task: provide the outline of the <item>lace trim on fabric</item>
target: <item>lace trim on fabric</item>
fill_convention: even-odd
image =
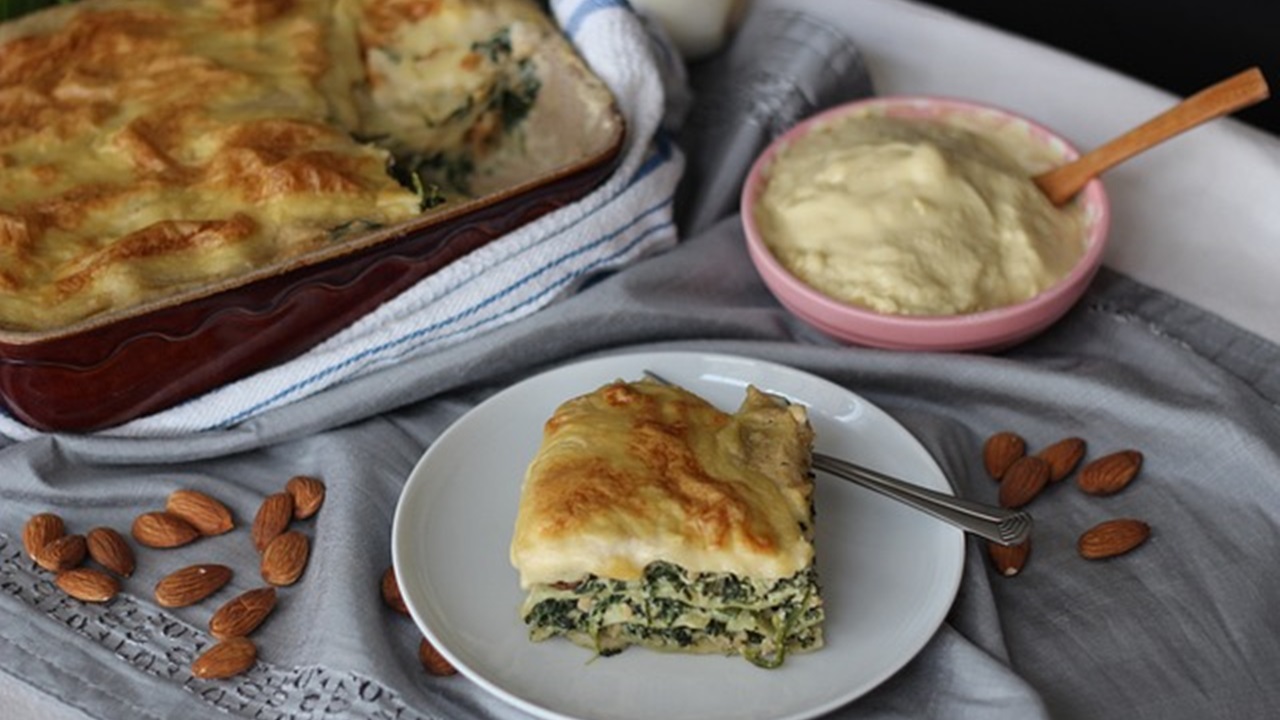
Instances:
[[[339,717],[408,720],[436,720],[408,708],[398,694],[374,680],[352,672],[335,672],[319,667],[278,669],[260,660],[248,672],[227,680],[215,681],[198,679],[190,674],[191,662],[215,641],[194,626],[143,603],[125,592],[105,604],[86,603],[73,599],[55,585],[52,576],[29,561],[20,543],[0,532],[0,592],[27,605],[81,637],[111,651],[120,660],[149,675],[177,683],[207,705],[236,716],[266,720],[283,720]]]

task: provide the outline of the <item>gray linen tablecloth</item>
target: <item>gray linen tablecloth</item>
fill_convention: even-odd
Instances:
[[[100,718],[522,718],[463,677],[428,678],[415,658],[419,634],[410,621],[385,610],[378,596],[378,577],[390,563],[390,524],[402,483],[425,448],[467,410],[499,389],[549,367],[591,355],[657,349],[695,349],[767,359],[810,371],[851,389],[883,408],[921,439],[964,496],[994,502],[996,485],[983,475],[977,450],[990,432],[1014,428],[1036,446],[1073,434],[1089,439],[1093,456],[1119,448],[1140,448],[1147,458],[1139,481],[1104,505],[1061,485],[1037,500],[1033,561],[1016,579],[996,576],[980,542],[970,539],[962,587],[946,622],[915,660],[878,688],[832,715],[841,718],[1147,718],[1266,717],[1280,704],[1280,618],[1274,610],[1280,584],[1270,553],[1280,536],[1280,348],[1118,274],[1104,271],[1077,309],[1031,343],[997,355],[899,353],[839,346],[797,321],[774,301],[749,265],[735,216],[704,224],[673,250],[610,276],[520,323],[311,397],[227,430],[179,440],[122,440],[50,435],[0,449],[0,671],[49,698],[49,708]],[[149,591],[162,574],[182,565],[218,559],[237,569],[234,591],[253,586],[258,559],[241,531],[173,551],[140,550],[139,570],[115,601],[100,607],[69,600],[21,553],[21,524],[36,511],[55,510],[81,531],[101,523],[125,530],[141,509],[158,509],[176,487],[205,489],[226,502],[245,526],[265,496],[299,472],[320,476],[329,486],[325,509],[304,528],[315,544],[304,581],[282,590],[280,608],[257,633],[263,660],[249,674],[226,682],[202,682],[189,675],[190,660],[210,640],[204,631],[212,607],[161,610]],[[1114,514],[1140,516],[1155,528],[1149,544],[1120,561],[1087,563],[1074,555],[1078,530]],[[839,72],[862,78],[863,68],[852,62]]]

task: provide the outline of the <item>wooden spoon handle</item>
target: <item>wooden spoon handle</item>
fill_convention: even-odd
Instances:
[[[1055,205],[1060,205],[1071,199],[1092,178],[1140,152],[1207,121],[1259,102],[1269,96],[1268,85],[1260,70],[1254,67],[1210,86],[1189,97],[1169,110],[1083,155],[1076,160],[1035,177],[1034,181]]]

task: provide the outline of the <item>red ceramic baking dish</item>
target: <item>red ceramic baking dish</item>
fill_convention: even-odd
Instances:
[[[0,331],[0,400],[15,418],[45,431],[86,432],[113,426],[166,408],[257,371],[295,357],[445,265],[548,212],[584,197],[608,176],[620,160],[626,125],[609,92],[566,45],[548,60],[539,99],[525,120],[529,149],[524,162],[509,163],[472,183],[477,196],[454,206],[241,276],[140,306],[105,314],[62,328],[34,332]]]

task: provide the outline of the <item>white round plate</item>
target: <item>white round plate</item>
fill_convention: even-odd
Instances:
[[[408,478],[397,507],[392,531],[393,561],[401,591],[419,628],[464,675],[504,700],[540,718],[622,720],[797,720],[821,715],[868,692],[908,663],[935,633],[953,603],[962,573],[964,545],[963,532],[860,487],[820,474],[815,498],[819,577],[826,606],[825,647],[815,652],[789,656],[779,669],[764,670],[739,657],[663,654],[636,647],[606,659],[561,639],[532,643],[517,612],[524,596],[507,554],[525,468],[538,449],[544,422],[561,402],[617,379],[638,379],[648,369],[730,411],[739,406],[748,383],[806,405],[816,432],[816,450],[903,477],[931,489],[953,492],[936,462],[905,428],[872,404],[840,386],[792,368],[741,357],[683,352],[659,352],[602,357],[560,367],[516,384],[490,397],[458,420],[426,452]]]

